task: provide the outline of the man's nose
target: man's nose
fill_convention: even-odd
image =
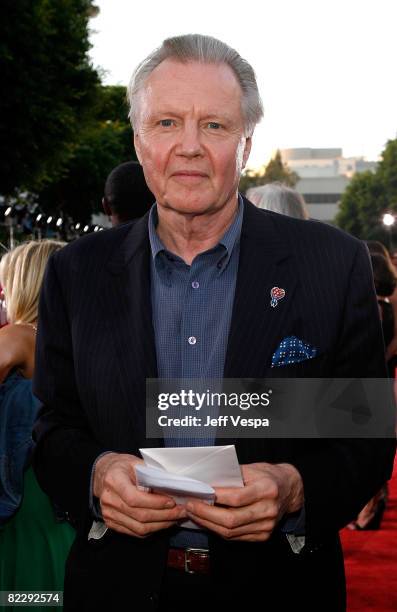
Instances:
[[[194,157],[202,155],[202,144],[201,142],[199,126],[189,123],[184,126],[180,133],[180,138],[177,149],[177,153],[184,156],[189,157]]]

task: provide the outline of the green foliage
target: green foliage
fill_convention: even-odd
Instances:
[[[17,188],[37,191],[49,180],[62,173],[65,161],[70,156],[75,138],[86,115],[93,102],[98,83],[98,76],[89,63],[87,54],[89,47],[87,24],[91,5],[90,0],[5,0],[2,5],[2,16],[0,28],[0,57],[2,89],[0,100],[0,135],[2,163],[0,174],[0,193],[10,194]]]
[[[283,163],[280,151],[278,149],[275,156],[266,167],[263,184],[274,182],[280,182],[290,187],[294,187],[299,180],[299,176],[294,172],[289,169],[287,164]]]
[[[367,240],[379,240],[390,245],[393,230],[385,228],[382,222],[382,217],[385,212],[397,212],[397,139],[388,142],[382,155],[382,159],[375,173],[369,171],[357,174],[353,178],[343,194],[338,214],[336,220],[338,226],[359,238]]]
[[[128,116],[128,106],[126,96],[126,88],[123,86],[104,86],[97,92],[95,118],[99,121],[117,121],[123,124],[129,125]]]
[[[382,216],[382,212],[385,208],[385,196],[383,186],[378,175],[370,171],[355,174],[350,183],[343,194],[338,214],[336,218],[337,225],[357,237],[363,239],[376,239],[377,229],[383,230],[379,225]]]
[[[287,164],[282,161],[281,153],[278,149],[273,159],[271,159],[267,166],[263,166],[258,170],[247,170],[241,177],[239,188],[242,193],[246,193],[249,188],[273,182],[280,182],[290,187],[294,187],[299,180],[299,176],[294,172],[290,170]]]
[[[83,127],[64,168],[62,177],[51,182],[40,194],[39,201],[44,210],[52,213],[55,209],[66,212],[76,221],[88,221],[92,213],[101,210],[101,203],[106,177],[113,168],[123,162],[136,158],[133,146],[133,136],[131,127],[127,119],[127,109],[125,101],[125,88],[118,86],[99,86],[97,90],[93,114]]]
[[[88,221],[92,212],[100,208],[104,182],[111,169],[119,163],[135,158],[124,87],[102,87],[97,72],[91,67],[89,59],[88,20],[94,9],[91,0],[5,0],[2,12],[0,54],[3,90],[0,100],[0,136],[3,162],[0,172],[0,193],[7,196],[25,190],[39,194],[39,202],[45,211],[53,213],[63,211],[77,220]]]
[[[397,211],[397,138],[393,140],[389,140],[382,154],[382,159],[379,165],[377,174],[378,174],[385,188],[388,203],[391,209]]]

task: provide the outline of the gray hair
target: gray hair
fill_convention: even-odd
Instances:
[[[246,195],[249,200],[259,208],[266,209],[292,217],[302,219],[309,219],[309,214],[303,196],[295,190],[280,183],[275,182],[264,185],[248,189]]]
[[[250,64],[238,54],[235,50],[216,38],[197,34],[190,34],[169,38],[163,41],[162,45],[151,53],[138,65],[131,78],[127,91],[127,96],[130,108],[129,116],[133,129],[136,124],[137,114],[137,98],[146,80],[157,66],[167,59],[171,59],[183,63],[197,61],[202,63],[227,64],[233,71],[240,85],[242,92],[242,111],[244,119],[245,135],[251,136],[256,125],[263,116],[263,109],[254,71]]]

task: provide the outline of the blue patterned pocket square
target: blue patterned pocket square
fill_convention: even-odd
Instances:
[[[285,338],[284,338],[273,355],[271,367],[279,367],[302,362],[314,358],[317,354],[317,349],[308,343],[294,336],[290,336]]]

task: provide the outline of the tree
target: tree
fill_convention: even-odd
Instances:
[[[359,238],[368,240],[375,239],[389,244],[392,238],[391,231],[386,229],[382,223],[382,217],[385,212],[392,212],[397,213],[397,139],[388,141],[382,155],[382,159],[377,168],[375,173],[369,171],[354,175],[342,197],[340,207],[336,220],[338,226]]]
[[[101,86],[97,93],[94,114],[95,119],[98,121],[117,121],[121,124],[129,125],[128,114],[128,108],[126,94],[126,88],[123,86],[116,85],[118,86]]]
[[[290,187],[294,187],[299,180],[299,176],[294,172],[289,169],[287,164],[282,161],[281,153],[278,149],[275,156],[269,163],[266,167],[263,184],[274,182],[280,182]]]
[[[370,171],[355,174],[346,189],[342,197],[340,207],[336,219],[337,225],[346,231],[359,238],[364,239],[384,239],[384,229],[381,223],[382,211],[386,209],[385,200],[385,192],[382,182],[377,174]]]
[[[87,54],[89,46],[87,25],[92,4],[90,0],[5,0],[2,5],[2,17],[0,29],[1,42],[0,50],[2,93],[0,100],[0,143],[3,163],[0,172],[0,194],[10,194],[17,188],[35,191],[61,173],[65,160],[70,156],[70,149],[82,122],[93,103],[99,76],[91,66]]]
[[[251,187],[262,185],[273,182],[280,182],[293,188],[299,180],[299,176],[294,172],[290,170],[287,164],[282,161],[281,153],[278,149],[273,159],[271,159],[267,166],[263,166],[258,170],[255,171],[249,170],[242,175],[240,182],[240,190],[244,193]]]
[[[78,140],[74,143],[67,161],[64,165],[62,175],[49,183],[39,194],[39,201],[42,208],[47,212],[55,212],[68,214],[76,221],[87,222],[91,217],[92,213],[101,210],[101,203],[106,177],[114,167],[123,162],[136,159],[133,143],[133,133],[127,118],[127,108],[125,96],[125,88],[120,86],[97,86],[96,99],[90,119],[82,127]]]
[[[379,164],[377,172],[385,188],[388,201],[388,205],[392,210],[397,211],[397,139],[387,141],[385,149],[382,154],[382,158]]]

